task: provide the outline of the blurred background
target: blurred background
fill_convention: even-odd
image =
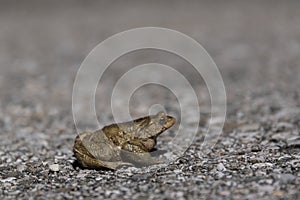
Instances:
[[[293,109],[299,106],[300,69],[299,65],[300,41],[300,16],[298,9],[300,5],[298,1],[194,1],[185,2],[181,1],[77,1],[1,1],[0,12],[0,105],[2,118],[9,116],[11,121],[18,121],[21,116],[38,116],[49,115],[56,119],[65,119],[59,127],[71,128],[73,124],[71,114],[72,90],[74,79],[81,63],[91,50],[102,41],[114,34],[133,28],[149,26],[155,26],[173,29],[188,35],[198,41],[208,52],[219,68],[223,78],[227,94],[228,110],[228,121],[231,113],[235,116],[239,111],[243,115],[252,113],[254,116],[280,110],[281,107]],[[191,83],[203,89],[197,93],[200,104],[205,105],[204,110],[209,110],[209,96],[201,78],[196,76],[191,66],[183,60],[172,54],[166,52],[151,50],[143,50],[128,54],[114,62],[101,80],[104,84],[104,91],[97,91],[96,102],[96,107],[100,123],[107,124],[111,119],[110,109],[107,108],[113,86],[120,77],[124,73],[134,66],[150,62],[166,64],[178,70],[186,76]],[[165,100],[172,99],[173,104],[177,106],[176,99],[162,88],[147,88],[146,93],[138,89],[136,97],[149,95],[151,100],[139,102],[132,101],[133,115],[145,115],[150,106]],[[49,122],[45,122],[50,127],[58,127]],[[251,108],[251,104],[255,104],[256,108]],[[247,121],[253,117],[249,114]]]
[[[222,73],[230,102],[231,100],[230,92],[244,95],[248,92],[263,89],[273,92],[280,90],[283,98],[296,92],[299,87],[300,71],[299,63],[300,43],[299,9],[300,5],[299,1],[197,1],[113,1],[77,1],[0,1],[0,85],[1,105],[7,102],[16,103],[43,104],[43,106],[60,107],[69,109],[72,86],[76,72],[86,55],[100,42],[112,35],[128,29],[147,26],[157,26],[177,30],[194,38],[206,49],[216,63]],[[160,53],[146,53],[148,52],[126,59],[134,62],[132,58],[148,61],[160,61],[159,57]],[[174,66],[179,59],[169,64]]]

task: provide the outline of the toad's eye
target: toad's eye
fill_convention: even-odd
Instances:
[[[160,124],[163,125],[165,124],[165,118],[160,118],[159,121]]]

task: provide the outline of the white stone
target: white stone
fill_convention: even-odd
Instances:
[[[55,172],[59,171],[60,167],[59,164],[53,164],[49,166],[49,169],[54,172]]]

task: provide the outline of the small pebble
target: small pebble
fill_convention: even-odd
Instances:
[[[219,171],[223,171],[226,170],[225,166],[221,163],[220,162],[217,166],[217,170]]]
[[[49,165],[50,172],[51,171],[56,172],[60,170],[60,168],[59,164],[53,164]]]

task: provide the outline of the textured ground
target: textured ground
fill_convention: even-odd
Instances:
[[[300,90],[300,15],[299,11],[300,3],[296,1],[263,1],[242,2],[238,1],[189,3],[180,2],[148,3],[139,1],[127,3],[106,1],[97,3],[90,1],[41,2],[35,1],[15,4],[11,1],[0,1],[0,146],[0,199],[62,199],[102,197],[116,199],[177,199],[300,199]],[[71,105],[71,98],[74,79],[81,62],[93,47],[111,35],[131,28],[144,26],[160,26],[177,30],[193,37],[203,45],[217,64],[222,74],[227,94],[227,118],[223,133],[212,151],[200,151],[201,139],[201,130],[208,126],[205,120],[201,123],[201,128],[193,143],[183,156],[170,164],[139,169],[133,168],[125,168],[115,172],[107,171],[83,170],[73,164],[75,159],[71,150],[75,136]],[[182,70],[196,84],[195,77],[183,61],[173,55],[151,51],[143,51],[126,57],[114,63],[111,70],[106,73],[103,88],[110,92],[111,85],[120,75],[120,71],[142,63],[153,61],[168,64]],[[145,105],[140,102],[132,106],[133,114],[139,115],[147,111],[149,104],[168,100],[170,109],[179,117],[171,95],[166,95],[158,89],[150,88],[151,100]],[[109,123],[112,119],[106,103],[102,103],[97,106],[101,125]],[[208,95],[200,94],[203,108],[209,107]],[[98,95],[101,103],[103,96]],[[145,95],[141,89],[140,96]],[[190,106],[187,102],[184,106]]]

